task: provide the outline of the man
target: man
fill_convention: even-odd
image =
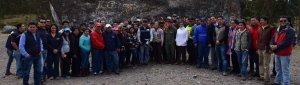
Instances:
[[[215,27],[218,26],[218,22],[216,21],[216,17],[215,16],[211,16],[210,18],[211,20],[211,24],[209,24],[207,36],[208,36],[208,42],[210,49],[210,53],[212,66],[211,70],[216,70],[218,66],[218,60],[216,55],[215,54],[215,43],[213,39],[213,36],[215,32]]]
[[[77,23],[76,19],[73,19],[71,25],[71,30],[77,28]]]
[[[259,70],[260,77],[257,79],[260,80],[264,81],[264,84],[268,84],[270,81],[269,64],[270,64],[271,56],[270,45],[269,45],[274,33],[275,33],[275,31],[274,27],[268,24],[269,20],[269,18],[265,16],[264,16],[260,18],[261,27],[259,28],[258,33],[258,41],[257,43],[258,49],[257,53],[259,54],[259,68],[260,72]]]
[[[120,51],[118,52],[119,58],[119,68],[121,72],[122,70],[125,66],[125,61],[124,63],[125,57],[126,49],[125,51],[126,47],[125,49],[126,38],[125,34],[127,34],[122,31],[124,30],[122,26],[118,26],[116,30],[115,28],[114,30],[116,33],[119,39],[120,45]]]
[[[59,32],[59,33],[63,33],[64,29],[65,28],[69,26],[69,22],[67,21],[63,21],[62,23],[62,27],[60,31]]]
[[[44,78],[40,80],[43,82],[47,81],[46,80],[46,72],[47,74],[46,70],[47,72],[46,65],[47,54],[48,44],[47,35],[48,33],[45,27],[46,20],[42,18],[38,23],[38,29],[36,30],[37,32],[40,36],[42,40],[43,45],[43,49],[41,57],[42,57],[42,66],[43,66],[41,78]]]
[[[41,60],[43,60],[42,55],[43,50],[44,50],[43,46],[43,42],[41,37],[39,32],[38,34],[37,31],[37,24],[33,22],[30,22],[28,26],[28,31],[22,34],[20,39],[19,48],[22,55],[25,56],[24,61],[24,65],[23,84],[26,85],[30,85],[28,84],[29,78],[29,76],[32,64],[33,64],[34,74],[34,83],[35,85],[39,85],[41,84],[40,80],[42,72],[41,68],[42,70],[43,65]],[[45,23],[45,20],[39,20],[42,22],[44,21]]]
[[[16,30],[14,31],[12,31],[10,35],[8,37],[6,42],[6,46],[5,46],[7,49],[7,53],[9,58],[7,63],[5,76],[13,75],[16,73],[12,73],[10,70],[11,64],[13,61],[14,56],[13,55],[13,50],[14,48],[11,43],[11,34],[12,34],[16,31],[18,31]],[[18,29],[18,26],[17,27]]]
[[[287,17],[285,16],[281,16],[279,22],[280,20],[280,26],[275,33],[275,34],[272,39],[270,43],[270,47],[273,52],[274,52],[275,56],[275,63],[276,73],[277,71],[276,77],[273,84],[271,85],[290,85],[290,73],[289,69],[290,65],[290,60],[292,52],[293,45],[295,34],[294,28],[293,28],[289,25],[288,24]]]
[[[106,30],[104,29],[106,24],[105,20],[100,20],[100,23],[102,27],[101,26],[101,31],[104,32]]]
[[[194,30],[194,36],[193,40],[194,46],[198,48],[197,50],[198,54],[197,59],[197,68],[201,68],[202,67],[203,57],[204,59],[204,68],[208,69],[209,68],[208,61],[209,49],[207,39],[207,34],[208,26],[207,26],[205,17],[204,17],[199,21],[201,21],[201,25],[198,25]]]
[[[229,27],[225,25],[224,20],[225,19],[221,16],[220,16],[216,19],[218,19],[218,26],[216,26],[213,30],[213,40],[215,44],[215,49],[216,55],[218,59],[219,63],[219,67],[220,71],[224,72],[223,73],[223,76],[227,76],[227,66],[228,68],[227,64],[226,53],[226,48],[228,37]]]
[[[173,64],[175,60],[175,39],[177,30],[174,26],[173,21],[169,20],[167,24],[169,25],[165,28],[166,41],[165,39],[165,45],[167,57],[168,59],[167,64]]]
[[[194,35],[192,34],[194,34],[192,30],[193,30],[197,27],[196,26],[194,23],[195,19],[194,21],[194,18],[189,18],[189,21],[187,26],[186,27],[187,31],[188,29],[188,35],[189,35],[187,43],[187,50],[189,55],[188,59],[188,63],[191,65],[193,65],[197,63],[197,58],[195,53],[198,53],[196,52],[195,51],[195,47],[194,46],[193,39]]]
[[[164,41],[164,34],[163,30],[159,27],[159,23],[157,22],[155,22],[154,27],[153,29],[152,27],[152,31],[151,31],[153,35],[153,41],[150,43],[152,43],[153,53],[154,59],[156,63],[161,64],[162,64],[162,48]]]
[[[103,38],[101,29],[101,25],[100,23],[96,23],[96,28],[92,31],[90,35],[91,39],[92,49],[92,66],[93,74],[95,75],[99,73],[102,73],[103,67],[103,54],[102,50],[103,50],[105,46]]]
[[[252,18],[251,16],[251,28],[249,29],[251,36],[251,41],[252,39],[251,46],[251,47],[249,51],[250,68],[250,71],[248,72],[253,73],[252,76],[257,77],[259,77],[259,62],[258,55],[256,51],[257,51],[257,47],[258,35],[258,31],[260,27],[260,24],[257,18],[258,17],[253,16]],[[255,72],[254,69],[254,63],[255,65]]]
[[[23,77],[24,70],[23,65],[23,60],[22,62],[23,57],[20,52],[19,46],[18,46],[20,41],[20,37],[23,32],[25,31],[25,27],[24,24],[21,23],[17,25],[17,31],[16,31],[12,34],[11,35],[11,44],[13,47],[13,56],[14,56],[16,60],[16,64],[17,72],[18,79]]]
[[[105,29],[106,27],[106,31],[103,34],[103,38],[105,43],[104,52],[105,57],[106,67],[108,71],[107,74],[111,74],[112,70],[117,74],[120,74],[119,69],[119,64],[118,66],[119,60],[118,53],[120,50],[120,44],[117,34],[112,31],[111,26],[110,24],[106,24]]]
[[[90,30],[90,34],[91,33],[95,26],[95,24],[92,20],[91,22],[90,20],[88,28]]]
[[[80,33],[84,33],[83,32],[86,28],[86,24],[85,23],[81,23],[83,24],[80,24]],[[101,24],[101,26],[102,26],[102,25]]]
[[[143,65],[149,65],[147,64],[149,60],[149,56],[150,42],[152,42],[153,36],[151,29],[148,25],[148,20],[146,19],[144,20],[143,21],[141,28],[140,26],[137,33],[138,41],[139,43],[140,41],[140,63]]]
[[[46,26],[45,26],[47,31],[50,30],[51,26],[51,20],[47,18],[46,21]]]

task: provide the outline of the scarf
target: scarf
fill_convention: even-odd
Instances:
[[[227,54],[231,55],[232,53],[231,49],[235,48],[233,46],[235,45],[233,45],[235,37],[235,35],[237,31],[237,27],[230,27],[230,29],[228,35],[228,41],[227,46],[228,46],[226,54]]]

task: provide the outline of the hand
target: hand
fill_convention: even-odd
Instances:
[[[194,44],[195,47],[197,47],[197,44]]]
[[[260,54],[258,53],[260,52],[256,51],[257,54]]]
[[[59,51],[56,49],[54,49],[53,52],[55,54]]]
[[[31,58],[31,55],[29,55],[25,58]]]
[[[124,51],[126,49],[122,48],[121,51]]]
[[[76,54],[75,56],[74,54],[73,58],[77,58]]]
[[[135,48],[138,48],[138,45],[135,45]]]
[[[41,55],[43,53],[41,52],[38,54]]]
[[[268,53],[271,54],[274,52],[271,50],[270,49]]]
[[[271,45],[270,48],[271,46],[271,50],[273,50],[273,51],[277,49],[277,45]]]
[[[116,49],[116,52],[120,52],[120,49]]]
[[[66,58],[68,56],[66,54],[62,54],[62,58]]]
[[[143,44],[141,41],[140,44]]]
[[[100,49],[104,49],[105,47],[105,45],[102,45],[104,46]]]
[[[219,45],[220,44],[219,41],[216,41],[216,44]]]
[[[211,49],[212,45],[211,44],[208,45]]]
[[[161,44],[161,47],[163,47],[163,44]]]
[[[19,51],[21,50],[17,49],[18,52],[21,52]]]

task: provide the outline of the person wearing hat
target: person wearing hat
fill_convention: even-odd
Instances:
[[[74,28],[78,28],[76,19],[73,19],[72,22],[71,26],[71,30],[76,29]]]
[[[194,37],[193,33],[193,29],[194,29],[198,26],[194,24],[195,20],[194,18],[188,18],[188,26],[187,24],[186,29],[188,30],[188,34],[189,38],[188,36],[187,47],[187,51],[189,55],[188,58],[188,63],[192,65],[195,65],[197,63],[197,59],[196,55],[197,57],[196,53],[197,55],[196,47],[194,47],[193,38]]]
[[[40,81],[42,70],[41,70],[43,66],[42,65],[42,59],[41,54],[42,56],[42,51],[44,50],[43,46],[43,42],[41,38],[39,33],[37,33],[37,24],[33,22],[30,22],[28,25],[28,31],[24,32],[26,33],[21,34],[21,36],[19,44],[20,53],[24,56],[25,56],[24,60],[24,64],[23,83],[25,85],[30,85],[28,84],[29,78],[29,76],[31,69],[33,63],[34,67],[33,65],[34,72],[34,84],[36,85],[40,85],[41,83]]]
[[[103,33],[103,37],[105,44],[104,51],[106,66],[108,72],[106,73],[110,75],[113,70],[116,74],[120,74],[119,69],[119,63],[118,65],[119,61],[118,52],[120,52],[120,43],[118,37],[118,35],[114,32],[113,32],[111,28],[112,26],[110,24],[106,24],[105,26],[105,30],[107,30]]]
[[[126,48],[125,49],[126,37],[126,31],[124,31],[124,27],[123,26],[119,26],[118,29],[114,30],[115,31],[119,31],[117,32],[116,32],[118,36],[120,43],[120,52],[118,53],[119,57],[119,66],[120,70],[124,68],[125,66],[125,61],[124,63],[125,58]]]
[[[91,33],[90,35],[92,47],[92,66],[93,74],[96,75],[98,73],[102,73],[103,67],[103,54],[102,50],[103,50],[105,46],[102,34],[101,27],[101,25],[98,21],[95,25],[96,27]]]
[[[165,30],[166,40],[164,40],[168,42],[165,42],[166,53],[168,61],[167,60],[167,64],[173,64],[175,60],[175,40],[177,29],[175,28],[172,20],[169,20],[167,24],[169,25],[165,28]]]
[[[59,33],[63,33],[64,29],[65,28],[69,26],[69,22],[67,21],[63,21],[62,24],[62,29],[60,29]]]
[[[64,36],[62,37],[63,41],[61,51],[61,56],[62,54],[61,61],[61,68],[62,74],[61,72],[62,77],[67,78],[67,79],[70,78],[70,75],[69,70],[70,72],[71,59],[72,57],[76,57],[75,51],[76,53],[75,49],[72,48],[76,46],[74,46],[74,41],[72,40],[74,40],[72,36],[70,36],[71,30],[70,28],[66,27],[66,29],[65,27],[62,35]]]
[[[194,30],[194,34],[193,41],[195,47],[197,47],[197,54],[198,52],[197,61],[197,68],[201,68],[203,67],[207,69],[209,68],[208,60],[209,50],[207,39],[207,34],[208,26],[207,26],[205,17],[202,17],[200,20],[201,24],[197,26]],[[203,63],[204,62],[204,65],[202,65]],[[204,61],[203,60],[204,58]]]
[[[95,24],[92,20],[91,22],[90,20],[88,28],[90,30],[90,34],[91,33],[95,26]]]
[[[151,29],[148,25],[148,21],[146,18],[144,21],[143,19],[143,23],[142,25],[138,30],[137,34],[138,38],[138,40],[140,43],[140,63],[143,65],[149,65],[147,64],[149,60],[150,42],[152,42],[153,36]]]

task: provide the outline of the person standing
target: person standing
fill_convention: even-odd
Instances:
[[[248,62],[248,54],[251,44],[251,35],[249,31],[246,27],[246,23],[242,21],[243,22],[239,22],[238,27],[239,28],[235,35],[234,45],[234,49],[237,55],[238,59],[238,61],[240,69],[240,75],[238,76],[241,76],[242,81],[245,81],[246,80],[245,75],[246,77],[246,73]]]
[[[252,76],[257,77],[259,77],[259,58],[257,53],[257,49],[258,35],[258,31],[260,27],[260,24],[257,18],[258,17],[253,16],[252,18],[251,16],[251,28],[249,29],[251,36],[252,39],[251,48],[249,51],[250,66],[250,70],[249,73],[254,73],[250,75]],[[254,72],[254,68],[255,66],[255,70]]]
[[[152,30],[153,37],[153,41],[150,43],[152,43],[153,53],[154,58],[156,63],[161,64],[162,64],[162,49],[161,49],[163,45],[164,41],[164,31],[159,27],[159,23],[157,22],[154,23],[154,28]]]
[[[117,33],[119,41],[120,41],[120,52],[118,53],[119,57],[119,67],[121,71],[125,66],[125,62],[126,50],[125,43],[127,42],[126,39],[126,31],[123,30],[125,29],[121,26],[118,26],[118,30],[115,31],[119,31]]]
[[[6,46],[5,46],[7,50],[8,58],[9,56],[8,61],[6,67],[6,71],[5,76],[13,75],[16,73],[12,73],[10,70],[11,64],[13,61],[14,56],[13,55],[13,50],[14,48],[11,43],[11,34],[12,34],[16,31],[13,31],[8,37],[6,42]],[[22,76],[19,77],[22,78]]]
[[[25,85],[30,85],[28,84],[29,78],[29,76],[32,65],[33,63],[34,75],[34,83],[35,85],[39,85],[41,84],[40,80],[42,72],[42,53],[44,49],[43,46],[43,42],[40,35],[37,32],[37,24],[33,22],[30,22],[28,25],[28,31],[22,34],[21,35],[20,41],[19,44],[20,53],[24,56],[25,56],[24,60],[24,64],[23,83]]]
[[[113,71],[117,74],[120,74],[119,69],[119,64],[118,66],[119,61],[118,52],[120,52],[120,43],[118,37],[116,33],[112,31],[111,27],[113,27],[109,24],[107,24],[105,25],[106,29],[105,27],[106,31],[103,33],[103,37],[105,44],[104,51],[105,59],[107,70],[108,71],[107,74],[111,74],[112,70]]]
[[[81,57],[81,61],[82,59],[81,66],[81,75],[82,77],[86,77],[88,74],[88,70],[85,69],[89,69],[88,66],[89,62],[88,64],[89,59],[89,55],[91,50],[91,42],[90,37],[89,33],[90,35],[90,31],[89,29],[85,29],[84,28],[83,33],[80,38],[79,41],[79,45],[81,52],[80,51]]]
[[[65,27],[66,29],[69,25],[69,22],[67,21],[63,21],[62,23],[62,27],[59,31],[59,33],[61,33],[62,34],[64,30]]]
[[[208,61],[209,49],[207,39],[208,27],[206,23],[206,19],[204,17],[200,19],[201,23],[201,24],[197,26],[194,30],[194,42],[193,40],[194,46],[198,48],[197,50],[198,54],[197,59],[197,68],[201,68],[202,66],[203,58],[204,60],[204,68],[208,69],[209,68]]]
[[[177,29],[176,35],[176,39],[175,39],[178,52],[177,55],[178,55],[177,62],[176,61],[175,65],[181,64],[183,65],[186,61],[186,48],[188,39],[189,35],[188,37],[188,32],[186,28],[185,28],[183,23],[181,21],[179,24],[179,29]]]
[[[138,38],[138,40],[140,43],[140,63],[143,65],[149,65],[147,64],[149,60],[149,56],[150,42],[152,42],[153,36],[151,29],[148,25],[148,20],[146,20],[148,19],[144,20],[142,25],[138,30],[137,34]]]
[[[288,24],[287,17],[285,16],[281,16],[279,22],[280,20],[280,26],[275,33],[275,34],[271,40],[270,45],[271,50],[274,52],[275,56],[275,63],[276,73],[277,73],[273,84],[271,85],[290,85],[290,69],[289,71],[290,64],[290,60],[293,48],[293,44],[295,35],[295,30]]]
[[[239,28],[238,27],[239,22],[238,20],[234,20],[230,22],[230,27],[228,35],[227,51],[226,53],[227,55],[225,56],[229,57],[228,62],[230,61],[230,56],[231,58],[231,63],[233,67],[232,66],[232,70],[231,73],[234,74],[239,74],[240,72],[239,64],[238,62],[238,58],[235,51],[234,52],[234,47],[235,35]]]
[[[275,32],[275,28],[272,26],[268,24],[269,20],[269,18],[265,16],[262,16],[260,19],[261,26],[258,31],[258,43],[257,41],[258,50],[257,52],[259,56],[259,70],[260,78],[259,76],[258,80],[264,81],[264,84],[268,84],[270,81],[270,76],[269,67],[271,59],[270,42]]]
[[[169,20],[168,23],[168,25],[165,29],[166,40],[164,40],[169,42],[165,42],[165,48],[167,56],[168,59],[167,64],[173,64],[175,60],[175,41],[176,33],[177,29],[174,27],[173,22],[174,21]]]
[[[193,31],[196,27],[197,26],[193,23],[195,22],[194,18],[189,18],[189,20],[187,21],[189,21],[187,26],[186,27],[187,31],[188,29],[189,37],[187,43],[187,51],[189,55],[188,58],[188,63],[192,65],[196,64],[197,62],[196,53],[198,52],[195,52],[195,49],[193,41],[193,37],[194,37],[192,29]]]
[[[59,76],[59,59],[61,55],[61,51],[60,51],[61,49],[63,40],[62,39],[62,35],[59,33],[57,32],[59,31],[57,25],[53,24],[50,28],[48,32],[50,33],[47,36],[48,43],[48,47],[49,53],[47,55],[47,60],[46,58],[47,64],[47,75],[48,79],[53,80],[53,79],[57,79]]]
[[[64,28],[64,31],[62,35],[63,37],[62,36],[63,41],[61,51],[61,64],[62,64],[61,66],[62,70],[61,68],[62,74],[61,72],[62,77],[66,78],[67,79],[71,78],[70,77],[70,73],[69,70],[70,72],[71,59],[72,57],[76,57],[74,46],[74,41],[72,40],[74,40],[72,36],[70,35],[71,31],[71,29],[67,27],[68,28]]]
[[[72,57],[72,68],[71,66],[72,71],[71,76],[78,77],[80,76],[81,59],[80,50],[79,43],[80,35],[81,37],[80,29],[76,28],[72,30],[71,29],[72,33],[71,35],[74,39],[74,45],[75,53],[76,57]]]
[[[24,68],[23,63],[23,58],[25,58],[21,55],[20,50],[18,44],[19,46],[20,38],[21,34],[25,31],[25,27],[24,24],[21,23],[17,25],[17,30],[13,32],[10,36],[11,36],[11,44],[13,48],[13,56],[14,56],[16,60],[16,64],[17,72],[18,79],[23,77],[24,70],[23,66]]]
[[[102,73],[103,67],[103,52],[102,52],[104,48],[105,47],[103,38],[101,29],[101,25],[100,23],[96,23],[96,28],[92,31],[90,35],[92,47],[92,66],[93,74],[96,75],[98,73]]]
[[[218,24],[217,20],[216,22],[216,18],[215,16],[211,16],[210,18],[211,20],[211,24],[209,24],[208,28],[208,32],[207,34],[208,38],[208,42],[210,49],[211,60],[212,66],[211,70],[216,70],[218,66],[219,62],[218,64],[218,59],[215,52],[215,43],[213,37],[213,36],[215,32],[215,28]]]
[[[127,64],[129,64],[130,60],[130,54],[132,55],[131,62],[132,67],[135,68],[136,66],[137,53],[138,55],[137,50],[139,43],[137,37],[137,36],[134,31],[134,29],[132,26],[129,30],[129,33],[127,35],[127,42],[128,40],[127,45],[129,47],[126,47],[130,49],[130,53],[129,56],[127,56],[126,61]]]
[[[43,49],[44,49],[41,56],[42,56],[42,66],[43,66],[41,78],[42,78],[41,81],[41,82],[45,82],[46,80],[46,72],[47,74],[46,64],[47,54],[48,50],[47,52],[48,46],[48,42],[47,37],[48,33],[45,26],[46,26],[45,23],[46,25],[46,20],[43,18],[41,18],[38,24],[37,34],[38,32],[43,42]]]
[[[218,19],[218,26],[215,27],[213,37],[215,43],[215,47],[216,55],[218,59],[219,63],[219,68],[222,73],[223,71],[223,75],[226,76],[227,76],[227,66],[228,68],[227,64],[226,53],[226,48],[228,37],[229,27],[225,25],[224,20],[225,19],[221,16],[220,16],[216,19]]]

